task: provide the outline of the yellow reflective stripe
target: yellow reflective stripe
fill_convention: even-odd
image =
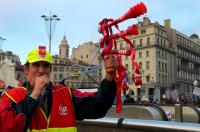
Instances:
[[[77,128],[75,127],[68,127],[66,128],[54,128],[42,129],[38,130],[32,129],[33,130],[28,129],[27,132],[77,132]]]
[[[27,91],[28,90],[24,87],[18,87],[21,88]]]
[[[47,129],[49,127],[50,121],[50,114],[49,117],[47,121]]]
[[[41,110],[43,109],[39,107],[39,108],[46,120],[47,122],[48,120],[43,110]]]
[[[13,102],[17,103],[6,91],[5,93]]]
[[[46,116],[46,115],[42,109],[43,108],[39,108],[45,118],[47,122],[47,129],[49,127],[50,119],[50,114],[48,120]]]

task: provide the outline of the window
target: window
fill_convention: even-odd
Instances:
[[[68,59],[68,49],[66,49],[66,56]]]
[[[83,56],[81,54],[81,59],[83,59]]]
[[[133,45],[135,49],[136,47],[136,40],[133,40]]]
[[[120,49],[123,49],[123,43],[120,43]]]
[[[166,43],[164,39],[164,47],[166,47]]]
[[[149,51],[146,51],[146,57],[150,57]]]
[[[164,75],[162,73],[162,85],[164,82]]]
[[[57,80],[57,74],[54,74],[54,80]]]
[[[157,38],[157,45],[159,45],[159,38]]]
[[[162,71],[164,71],[164,62],[162,62]]]
[[[88,58],[88,55],[86,55],[86,58]]]
[[[147,45],[150,45],[150,37],[148,37],[147,40]]]
[[[159,71],[161,71],[161,62],[159,61],[158,63]]]
[[[60,67],[59,70],[60,72],[64,72],[64,67]]]
[[[150,70],[150,62],[148,61],[146,61],[146,70]]]
[[[58,67],[53,67],[53,71],[56,72],[58,71]]]
[[[143,28],[140,32],[140,34],[146,34],[146,30],[144,29]]]
[[[63,61],[61,60],[60,59],[59,64],[63,64]]]
[[[167,63],[165,63],[165,70],[167,73]]]
[[[161,58],[161,54],[159,50],[158,53],[158,57]]]
[[[150,82],[150,76],[146,76],[146,82]]]
[[[63,77],[63,74],[59,74],[59,79],[60,81]]]
[[[143,41],[143,39],[140,39],[140,43],[139,47],[142,47]]]
[[[142,62],[139,62],[139,66],[141,70],[142,68]]]
[[[129,44],[126,44],[126,49],[130,49],[130,48]]]
[[[142,52],[139,52],[139,58],[142,58]]]

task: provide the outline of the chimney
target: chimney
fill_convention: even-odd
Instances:
[[[164,20],[164,27],[167,29],[171,29],[171,19],[168,19]]]

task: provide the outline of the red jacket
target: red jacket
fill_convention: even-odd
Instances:
[[[28,129],[37,129],[44,128],[45,131],[47,127],[55,128],[52,130],[59,130],[64,127],[69,128],[73,128],[74,131],[76,131],[75,116],[77,120],[90,119],[94,119],[104,117],[109,108],[112,106],[116,93],[116,85],[115,81],[102,80],[101,85],[96,93],[89,94],[81,93],[78,94],[72,90],[72,95],[68,88],[62,85],[56,86],[51,85],[45,89],[44,94],[42,94],[38,101],[29,96],[31,88],[27,83],[23,85],[27,88],[17,88],[9,90],[2,96],[2,103],[0,103],[0,132],[11,132],[16,131],[18,132],[25,131]],[[67,118],[63,117],[63,118],[59,117],[67,115]],[[46,116],[51,118],[47,119],[45,118]]]
[[[51,113],[48,119],[47,118],[42,109],[38,106],[35,110],[31,119],[31,122],[29,126],[28,130],[39,130],[44,129],[48,130],[57,128],[56,129],[56,131],[60,131],[62,130],[66,131],[75,132],[77,131],[74,110],[70,92],[69,88],[64,88],[63,90],[63,86],[58,85],[53,87],[53,91],[57,91],[52,93],[52,99],[53,97],[52,104],[52,108]],[[2,107],[1,111],[8,116],[9,116],[9,121],[5,119],[1,119],[1,121],[7,123],[6,125],[2,125],[0,129],[5,131],[6,132],[16,131],[18,132],[23,131],[25,122],[25,116],[22,114],[15,115],[12,109],[11,110],[7,110],[5,109],[9,107],[5,105],[4,110]],[[27,93],[25,88],[17,88],[7,91],[3,96],[4,105],[5,104],[10,105],[11,101],[11,100],[17,103],[24,99]],[[5,117],[5,115],[4,116],[1,117]],[[15,123],[18,122],[17,124]]]

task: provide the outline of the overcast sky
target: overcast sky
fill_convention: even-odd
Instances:
[[[61,20],[57,22],[55,32],[52,41],[52,53],[54,54],[58,53],[58,47],[65,33],[68,43],[70,46],[70,51],[72,47],[76,47],[80,44],[90,41],[96,42],[102,37],[97,31],[98,24],[103,17],[116,19],[128,10],[132,6],[140,2],[144,2],[147,6],[148,12],[145,16],[148,16],[152,22],[158,21],[162,26],[165,19],[171,19],[172,27],[188,36],[194,33],[200,35],[200,0],[130,0],[0,0],[0,37],[6,38],[6,42],[5,40],[2,47],[4,51],[12,51],[19,56],[23,64],[25,62],[25,58],[29,51],[35,48],[39,45],[44,45],[48,46],[48,37],[46,32],[45,23],[41,16],[42,15],[49,15],[51,9],[52,14],[56,14]],[[130,20],[121,24],[120,23],[121,29],[124,29],[128,26],[137,22],[138,21]],[[142,17],[138,18],[142,20]]]

